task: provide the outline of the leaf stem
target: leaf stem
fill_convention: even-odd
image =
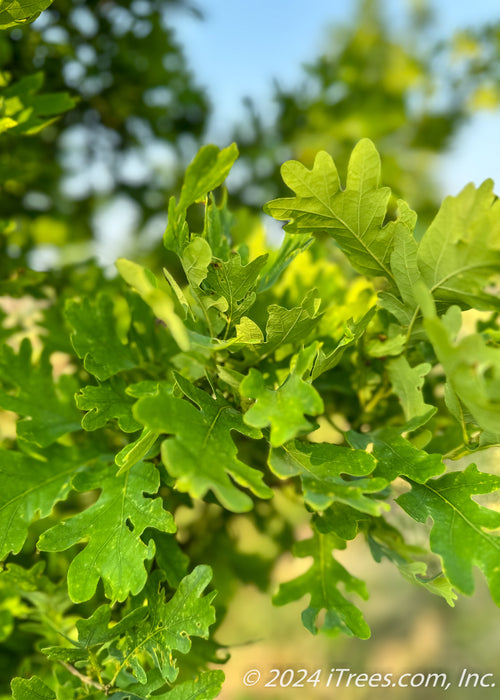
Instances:
[[[414,325],[417,319],[419,311],[420,311],[420,306],[417,305],[415,311],[408,327],[407,336],[405,342],[404,348],[406,352],[406,350],[408,346],[410,340]]]
[[[387,396],[391,395],[391,392],[384,383],[382,384],[370,400],[363,408],[364,411],[368,413],[372,412],[378,402]]]
[[[102,684],[94,680],[78,671],[75,667],[61,660],[59,660],[63,667],[70,673],[76,677],[86,685],[90,685],[108,694],[109,687]]]

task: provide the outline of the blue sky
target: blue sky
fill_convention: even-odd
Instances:
[[[301,65],[317,56],[324,47],[332,25],[348,23],[355,13],[357,3],[353,0],[251,0],[194,0],[194,4],[203,11],[203,22],[181,13],[171,18],[198,81],[206,87],[214,102],[215,111],[210,138],[223,145],[228,125],[233,123],[244,114],[241,100],[250,95],[265,112],[272,109],[273,78],[285,87],[298,84]],[[459,133],[455,146],[442,162],[441,179],[444,193],[456,193],[469,179],[479,183],[487,177],[493,177],[500,188],[500,148],[491,146],[499,142],[500,112],[483,112]],[[500,20],[500,3],[496,0],[435,0],[429,3],[435,12],[433,31],[437,37],[448,37],[459,28]],[[394,26],[403,28],[411,0],[385,0],[386,14]]]

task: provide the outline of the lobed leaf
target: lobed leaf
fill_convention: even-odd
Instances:
[[[500,310],[500,300],[496,294],[485,291],[488,284],[500,269],[500,203],[493,193],[493,182],[487,179],[478,189],[471,182],[455,197],[447,197],[419,244],[417,258],[419,270],[424,281],[436,300],[472,308],[488,310],[493,308]]]
[[[64,374],[58,382],[54,381],[49,349],[44,349],[38,362],[32,360],[32,345],[26,337],[22,342],[18,354],[6,343],[0,351],[0,379],[7,389],[0,389],[0,406],[8,410],[13,411],[25,417],[17,422],[17,434],[19,438],[38,447],[47,447],[67,433],[80,429],[80,416],[75,407],[73,396],[77,386],[74,378]]]
[[[312,171],[295,161],[289,161],[282,166],[282,176],[285,183],[296,193],[296,197],[273,200],[263,210],[278,220],[291,220],[285,227],[285,231],[300,234],[325,232],[333,237],[354,268],[364,274],[372,276],[384,276],[394,283],[394,276],[390,268],[390,258],[393,248],[396,229],[393,225],[383,227],[390,193],[389,187],[380,187],[380,158],[373,143],[368,139],[362,139],[353,150],[349,163],[345,190],[341,189],[336,167],[330,156],[323,151],[317,154]]]
[[[392,481],[399,476],[405,476],[419,483],[425,483],[428,479],[445,471],[445,467],[440,454],[430,454],[414,446],[410,441],[403,437],[397,428],[382,428],[373,432],[361,434],[351,430],[347,432],[346,437],[349,443],[356,449],[365,449],[372,444],[373,454],[377,461],[376,475],[384,478],[388,481]]]
[[[302,344],[306,342],[307,338],[312,330],[318,323],[321,317],[320,309],[321,299],[317,294],[317,290],[313,289],[308,292],[301,305],[290,309],[285,308],[273,303],[268,308],[268,317],[266,325],[266,340],[257,350],[266,356],[274,352],[278,347],[298,341]]]
[[[33,700],[34,697],[38,700],[56,700],[56,694],[37,676],[33,676],[29,679],[21,678],[14,678],[11,683],[12,693],[13,700]]]
[[[345,549],[345,542],[332,534],[322,534],[316,531],[311,539],[299,541],[294,545],[294,555],[300,557],[313,557],[313,563],[307,572],[291,581],[281,584],[278,592],[273,599],[274,604],[283,605],[301,598],[306,594],[310,595],[310,604],[302,613],[303,624],[311,633],[316,634],[318,630],[315,623],[322,608],[326,610],[322,631],[331,636],[342,631],[349,636],[356,636],[362,639],[370,638],[370,630],[358,608],[344,597],[338,588],[341,583],[347,592],[353,592],[366,600],[368,595],[363,582],[349,574],[346,569],[332,557],[332,548]]]
[[[116,419],[121,430],[125,432],[135,432],[142,426],[132,417],[132,410],[133,400],[125,393],[126,383],[121,377],[113,376],[108,381],[97,386],[87,386],[82,388],[75,398],[77,407],[81,410],[87,411],[82,420],[82,427],[88,431],[96,430],[105,426],[109,421]]]
[[[144,683],[147,678],[143,659],[148,658],[160,671],[162,676],[166,681],[173,682],[179,673],[172,652],[188,653],[191,647],[191,636],[207,638],[209,634],[209,628],[215,621],[215,610],[211,604],[216,592],[201,596],[212,577],[211,567],[200,565],[182,580],[173,596],[168,602],[164,602],[164,595],[161,585],[164,576],[162,571],[156,570],[150,574],[143,592],[139,598],[138,603],[144,601],[147,607],[147,618],[128,631],[123,642],[119,647],[122,667],[129,666],[139,682]]]
[[[444,570],[451,583],[466,595],[472,594],[474,589],[473,566],[479,567],[487,580],[495,603],[500,606],[500,537],[491,531],[500,528],[500,513],[484,507],[473,501],[471,497],[480,494],[492,493],[500,488],[500,476],[479,472],[473,463],[462,472],[452,472],[444,475],[438,479],[431,479],[423,484],[412,483],[411,491],[398,497],[397,502],[412,518],[423,523],[430,517],[433,521],[430,537],[430,549],[442,558]]]
[[[221,691],[225,676],[223,672],[219,670],[204,672],[195,680],[191,681],[186,681],[176,686],[171,690],[164,694],[154,696],[162,700],[211,700],[217,697]]]
[[[136,594],[144,587],[148,576],[143,563],[154,556],[154,544],[151,540],[147,546],[140,538],[146,528],[152,527],[164,532],[174,532],[175,528],[172,516],[164,510],[160,498],[152,499],[145,495],[157,493],[160,483],[158,471],[152,463],[140,462],[120,476],[116,476],[107,463],[97,463],[93,469],[79,473],[73,480],[73,487],[82,492],[101,488],[101,496],[92,506],[57,524],[41,535],[38,546],[42,551],[63,551],[84,539],[88,540],[86,546],[72,559],[68,573],[68,590],[72,601],[79,602],[89,600],[94,594],[99,578],[103,579],[106,595],[113,601],[123,601],[129,593]]]
[[[464,337],[459,342],[455,342],[457,320],[460,325],[460,315],[457,307],[450,307],[443,319],[438,319],[432,306],[424,309],[424,327],[448,379],[448,390],[447,399],[451,398],[450,392],[454,393],[471,414],[478,425],[485,431],[496,434],[499,432],[500,420],[500,349],[491,345],[479,334],[472,334]]]
[[[11,552],[17,554],[21,549],[26,539],[29,526],[36,516],[45,517],[49,515],[55,503],[65,499],[71,490],[71,479],[78,469],[91,459],[92,455],[81,453],[74,448],[65,447],[54,445],[42,454],[30,456],[14,450],[0,450],[0,481],[2,485],[0,492],[0,560]]]
[[[264,484],[262,473],[240,461],[237,456],[237,448],[231,436],[233,430],[253,438],[261,437],[260,431],[245,424],[242,414],[221,398],[214,399],[202,390],[195,387],[180,375],[176,375],[178,385],[189,401],[173,397],[168,389],[161,384],[157,395],[142,397],[134,408],[134,416],[151,431],[175,436],[165,440],[162,445],[162,459],[170,475],[176,479],[176,489],[189,493],[196,498],[201,498],[211,489],[223,505],[234,512],[243,512],[252,508],[252,499],[234,484],[248,488],[260,498],[270,498],[273,492]]]
[[[84,297],[80,302],[70,298],[66,304],[65,313],[66,318],[72,328],[71,341],[76,353],[83,361],[85,369],[101,381],[105,380],[123,370],[134,368],[136,362],[130,347],[122,343],[118,335],[116,320],[113,313],[113,302],[110,296],[101,292],[93,303],[88,297]]]
[[[227,304],[226,316],[227,314],[228,324],[237,322],[249,309],[253,304],[256,298],[255,289],[257,285],[260,273],[267,259],[267,255],[261,255],[246,265],[242,265],[240,255],[236,253],[231,255],[228,261],[214,261],[209,267],[204,286],[205,289],[220,297],[226,298]]]
[[[313,425],[305,418],[305,414],[313,416],[320,414],[324,411],[323,401],[314,387],[302,379],[298,373],[292,370],[283,383],[278,388],[271,388],[267,386],[263,376],[258,370],[252,367],[240,385],[240,392],[243,396],[251,398],[254,402],[244,415],[245,423],[256,428],[264,428],[271,425],[270,444],[275,447],[287,442],[302,432],[311,430]]]
[[[271,449],[269,457],[269,465],[279,478],[288,478],[292,476],[300,475],[305,502],[315,511],[324,511],[335,503],[341,503],[362,512],[378,516],[382,510],[390,508],[385,502],[373,499],[371,495],[381,491],[387,486],[388,482],[382,478],[361,478],[370,476],[376,467],[376,460],[364,450],[357,450],[326,443],[309,443],[296,440],[283,446]]]
[[[437,409],[424,401],[422,390],[424,383],[424,379],[431,369],[430,363],[422,363],[412,368],[409,364],[405,356],[401,356],[391,360],[387,364],[387,371],[394,390],[398,397],[402,406],[407,421],[417,417],[428,415],[431,410],[434,414]]]

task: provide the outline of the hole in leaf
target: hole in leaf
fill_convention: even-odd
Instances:
[[[134,526],[130,518],[127,518],[125,522],[126,525],[128,529],[132,532],[135,530]]]

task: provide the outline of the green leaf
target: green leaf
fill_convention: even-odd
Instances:
[[[435,413],[437,409],[424,401],[422,390],[424,383],[424,379],[431,369],[430,363],[423,363],[411,368],[405,356],[401,356],[388,362],[386,366],[393,389],[400,401],[407,421],[416,417],[422,416],[431,411]]]
[[[75,623],[78,631],[78,643],[82,648],[86,650],[90,648],[100,646],[118,638],[134,626],[138,624],[142,624],[147,615],[147,609],[144,607],[135,609],[130,612],[121,618],[119,622],[110,625],[112,613],[112,606],[105,604],[98,607],[88,619],[80,619]]]
[[[388,482],[382,478],[359,478],[369,476],[376,468],[376,460],[364,450],[354,450],[349,448],[326,443],[309,443],[294,441],[281,447],[270,449],[269,464],[275,474],[281,478],[287,478],[300,474],[305,501],[312,509],[323,511],[334,503],[342,503],[360,511],[377,516],[385,509],[390,509],[387,503],[370,498],[370,494],[384,490]],[[347,479],[342,477],[343,474],[356,478]]]
[[[115,457],[115,462],[120,468],[117,474],[118,476],[130,468],[139,461],[145,458],[148,454],[158,438],[158,434],[147,429],[143,429],[141,435],[134,441],[125,446]]]
[[[139,463],[121,476],[116,476],[109,464],[99,463],[91,470],[79,473],[73,481],[73,488],[82,492],[101,488],[101,494],[97,502],[85,510],[59,523],[42,534],[38,546],[42,551],[62,551],[87,538],[89,543],[72,560],[68,573],[68,592],[74,603],[89,600],[94,594],[99,578],[103,579],[106,595],[113,601],[123,601],[130,592],[136,594],[142,589],[147,579],[147,573],[143,563],[154,555],[154,543],[144,544],[140,536],[148,526],[166,532],[176,531],[172,516],[164,510],[160,498],[152,499],[144,495],[156,493],[160,484],[158,470],[150,463]]]
[[[331,157],[325,151],[317,154],[312,171],[296,161],[289,161],[282,166],[282,176],[285,183],[296,193],[296,197],[279,199],[269,202],[264,210],[278,220],[292,220],[285,227],[285,231],[292,233],[309,233],[326,232],[333,237],[354,268],[364,274],[372,276],[384,276],[394,283],[394,277],[390,267],[390,260],[397,228],[393,225],[383,226],[390,194],[389,188],[380,186],[380,158],[373,143],[368,139],[362,139],[353,150],[349,163],[345,190],[341,190],[337,170]]]
[[[312,375],[313,380],[317,379],[320,375],[336,366],[340,361],[346,349],[356,344],[360,338],[364,335],[367,327],[375,312],[375,307],[373,307],[356,322],[349,321],[343,336],[338,343],[332,347],[327,341],[320,347],[317,359],[314,365]]]
[[[196,236],[183,251],[181,257],[183,268],[190,285],[194,288],[199,287],[202,281],[207,277],[208,267],[212,260],[212,252],[210,246],[207,241],[199,236]]]
[[[202,147],[186,170],[184,181],[179,202],[178,209],[184,211],[195,202],[202,201],[206,198],[207,194],[223,183],[238,156],[238,150],[235,143],[220,151],[218,147],[210,144]]]
[[[89,458],[70,448],[55,445],[38,456],[29,456],[13,450],[0,450],[0,482],[2,486],[0,493],[0,559],[4,558],[9,552],[18,553],[24,544],[30,524],[37,514],[44,518],[49,515],[55,503],[66,498],[71,489],[71,478],[78,468],[84,464]]]
[[[193,313],[190,306],[188,299],[179,285],[172,274],[164,267],[162,270],[165,277],[173,291],[176,297],[184,312],[183,319],[186,319],[189,312],[193,318]]]
[[[443,319],[438,319],[431,307],[424,310],[424,326],[438,359],[444,370],[450,387],[483,430],[498,434],[500,422],[500,349],[488,344],[480,334],[472,334],[464,337],[458,343],[454,342],[456,322],[460,317],[457,307],[450,307]],[[448,390],[447,398],[451,399],[451,395]]]
[[[87,386],[81,389],[80,393],[76,395],[76,404],[79,409],[88,411],[82,419],[82,427],[89,432],[103,427],[110,421],[116,419],[121,430],[125,432],[135,432],[142,426],[132,417],[132,406],[134,402],[125,392],[126,384],[122,377],[112,377],[106,382],[97,386]]]
[[[313,243],[314,239],[307,234],[301,235],[294,235],[286,233],[280,247],[276,252],[271,254],[263,268],[258,288],[258,292],[263,292],[268,290],[275,284],[282,273],[293,261],[299,253],[303,252]]]
[[[121,258],[116,261],[116,266],[120,274],[129,285],[134,288],[143,300],[153,311],[156,317],[165,323],[180,348],[185,351],[189,350],[189,343],[187,331],[182,321],[176,314],[174,299],[167,293],[166,288],[160,288],[157,279],[149,269],[126,259]]]
[[[163,240],[164,245],[166,249],[174,252],[180,256],[188,243],[190,234],[188,225],[185,218],[186,212],[178,209],[176,203],[175,197],[169,198],[167,225]]]
[[[383,357],[400,355],[404,350],[407,338],[405,333],[401,332],[401,327],[397,324],[390,323],[382,337],[372,338],[366,342],[366,351],[369,356],[374,357]]]
[[[317,295],[317,290],[312,289],[306,296],[300,306],[289,309],[273,304],[268,307],[268,319],[266,325],[266,341],[260,348],[267,356],[282,345],[293,343],[298,340],[302,343],[305,342],[311,330],[316,326],[320,319],[320,310],[321,300]]]
[[[22,341],[18,354],[6,343],[0,351],[0,377],[7,390],[0,389],[0,406],[26,417],[17,423],[17,434],[19,438],[40,447],[46,447],[67,433],[80,429],[80,416],[75,407],[73,397],[76,386],[74,378],[67,375],[61,376],[58,382],[54,381],[49,349],[45,349],[37,362],[32,360],[32,349],[30,341],[26,338]],[[9,390],[9,385],[14,388]]]
[[[176,375],[178,385],[190,401],[173,397],[167,387],[160,385],[159,395],[141,398],[134,408],[134,416],[150,430],[175,436],[164,441],[162,445],[162,459],[168,471],[176,480],[176,489],[189,493],[196,498],[201,498],[211,489],[223,505],[234,512],[246,511],[252,508],[254,501],[234,484],[248,488],[261,498],[271,498],[272,492],[264,483],[262,473],[240,461],[237,456],[237,448],[231,436],[233,430],[253,438],[261,438],[260,431],[245,425],[242,414],[221,398],[214,399],[205,392],[195,387],[180,375]]]
[[[425,588],[432,593],[444,598],[452,608],[457,597],[449,580],[441,573],[429,577],[427,570],[427,564],[423,561],[415,561],[416,557],[426,556],[426,550],[406,544],[400,532],[382,519],[382,517],[372,521],[367,534],[367,540],[373,557],[376,562],[380,562],[384,557],[395,564],[404,578],[411,583]]]
[[[227,191],[224,189],[222,201],[219,207],[216,205],[214,196],[211,192],[208,197],[209,203],[205,215],[205,220],[204,235],[209,244],[214,256],[223,260],[227,260],[229,253],[230,247],[229,243],[230,239],[230,229],[233,218],[227,206]]]
[[[350,506],[335,501],[330,507],[320,514],[316,513],[313,519],[315,529],[322,534],[334,533],[343,540],[353,540],[357,535],[360,528],[360,524],[369,520],[369,516]]]
[[[191,636],[207,638],[209,634],[209,628],[215,621],[215,611],[211,604],[216,592],[201,596],[213,576],[209,566],[197,566],[190,575],[183,578],[172,598],[165,604],[161,585],[164,574],[159,570],[153,571],[148,578],[146,586],[138,601],[142,608],[141,600],[147,602],[147,619],[128,632],[121,649],[123,661],[121,666],[130,666],[135,677],[143,684],[147,678],[144,666],[145,658],[149,659],[159,670],[166,681],[173,682],[179,673],[172,653],[178,651],[183,654],[187,654],[191,647]]]
[[[240,386],[240,393],[244,396],[256,400],[244,415],[245,423],[256,428],[264,428],[271,425],[270,442],[271,446],[279,446],[305,431],[310,431],[312,427],[311,423],[305,419],[305,414],[313,416],[320,414],[324,411],[323,401],[314,387],[302,379],[299,374],[292,371],[285,380],[282,385],[276,388],[268,388],[262,374],[252,367]]]
[[[248,310],[254,303],[256,296],[255,292],[260,272],[267,259],[267,255],[261,255],[246,265],[242,265],[239,253],[233,253],[227,261],[215,261],[211,264],[203,287],[218,296],[224,297],[227,301],[227,314],[228,324],[237,322]]]
[[[264,343],[264,336],[258,324],[246,316],[242,316],[235,328],[236,332],[236,338],[238,342],[247,345],[261,344]]]
[[[223,672],[219,670],[204,672],[195,681],[185,681],[164,694],[154,696],[160,700],[211,700],[217,697],[221,691],[225,677]]]
[[[446,197],[434,220],[424,235],[418,247],[418,265],[423,279],[436,300],[482,310],[500,309],[500,300],[497,295],[484,291],[487,285],[500,270],[500,203],[493,193],[493,182],[487,179],[478,189],[471,182],[455,197]]]
[[[11,683],[12,693],[13,700],[33,700],[34,698],[37,700],[57,700],[56,696],[52,690],[37,676],[33,676],[29,679],[19,678],[14,678]]]
[[[347,440],[355,449],[365,449],[371,444],[374,456],[377,460],[376,476],[380,476],[392,482],[399,476],[405,476],[419,483],[425,483],[428,479],[445,471],[445,466],[442,461],[442,456],[438,454],[430,454],[417,448],[400,434],[400,431],[394,428],[384,428],[363,434],[357,433],[351,430],[346,433]]]
[[[310,605],[302,612],[302,620],[305,627],[313,634],[317,634],[316,620],[321,610],[326,610],[322,631],[331,636],[340,632],[363,639],[369,638],[370,630],[359,609],[342,595],[337,586],[342,583],[347,593],[352,592],[367,600],[368,596],[364,583],[348,573],[346,569],[332,557],[332,548],[345,549],[345,542],[334,535],[315,532],[311,539],[299,541],[294,546],[294,554],[298,557],[313,557],[313,564],[307,572],[291,581],[281,584],[278,592],[273,599],[274,605],[283,605],[301,598],[306,594],[310,594]]]
[[[454,586],[467,595],[471,595],[474,589],[473,566],[479,567],[487,580],[495,603],[500,606],[500,538],[491,531],[500,528],[500,513],[484,507],[473,501],[471,497],[480,494],[492,493],[500,488],[500,476],[482,473],[478,471],[476,466],[471,463],[464,472],[452,472],[422,484],[412,483],[412,490],[398,497],[397,503],[414,519],[424,524],[429,516],[434,521],[430,536],[430,549],[442,558],[445,573]]]
[[[44,72],[39,72],[22,78],[2,90],[2,100],[0,104],[0,116],[3,117],[4,125],[13,134],[20,134],[31,135],[36,134],[54,121],[62,113],[76,106],[77,100],[65,92],[38,94],[44,83]],[[0,10],[0,23],[2,15]]]
[[[187,574],[189,563],[189,557],[184,553],[175,536],[176,535],[167,534],[156,531],[153,534],[156,546],[156,553],[155,558],[158,565],[164,572],[168,583],[172,588],[177,588],[182,578]]]
[[[420,273],[417,262],[417,255],[418,245],[412,233],[416,222],[416,215],[411,211],[406,203],[402,200],[398,200],[398,209],[400,213],[400,220],[399,228],[394,236],[394,246],[390,260],[391,269],[394,275],[399,292],[404,303],[412,309],[415,305],[415,300],[413,294],[414,285],[420,277]]]
[[[73,329],[71,340],[76,353],[83,361],[85,369],[101,381],[105,380],[123,370],[132,369],[136,365],[130,346],[122,344],[117,331],[117,323],[113,313],[113,302],[110,296],[101,292],[93,303],[87,296],[78,301],[71,299],[67,302],[65,310],[66,318]]]

